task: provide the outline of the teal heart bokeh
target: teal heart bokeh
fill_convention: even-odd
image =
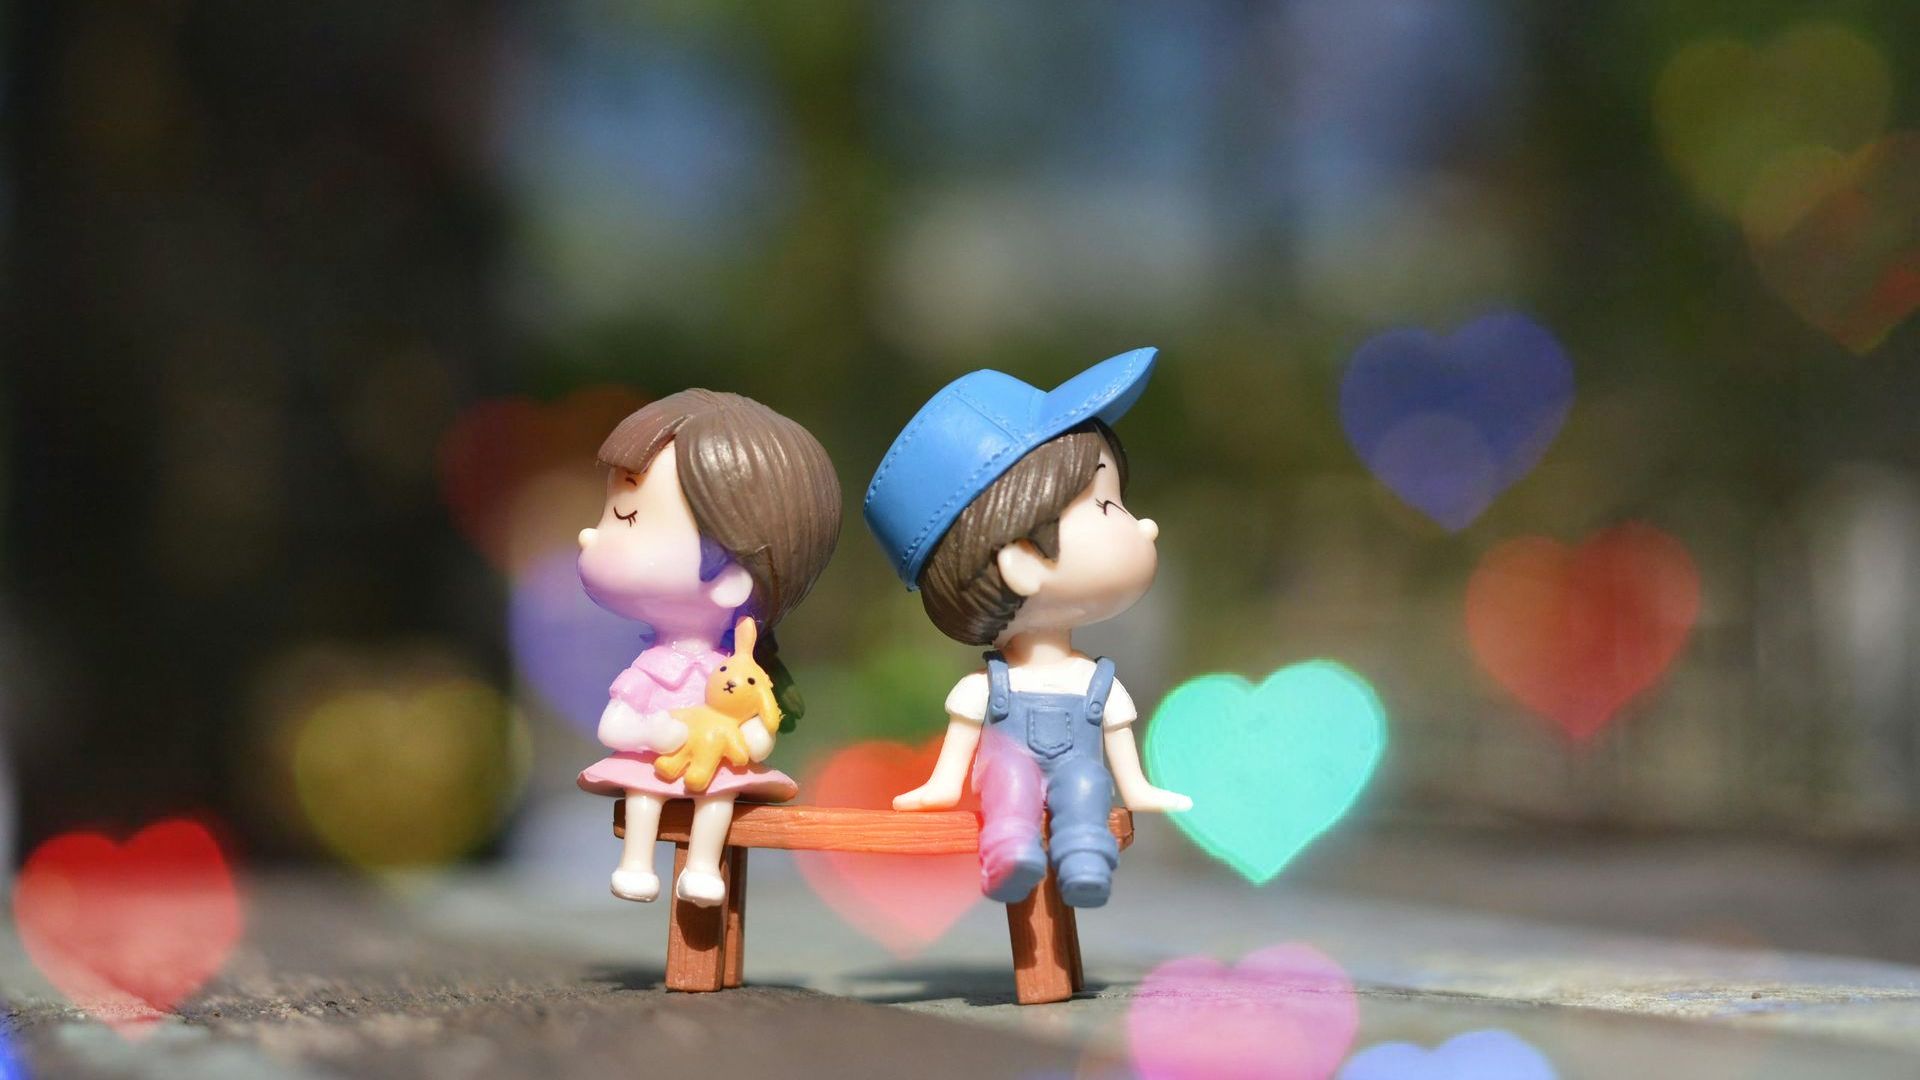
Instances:
[[[1183,683],[1162,699],[1143,740],[1146,765],[1154,784],[1191,796],[1193,808],[1170,815],[1177,827],[1203,849],[1258,885],[1272,879],[1298,852],[1345,814],[1369,780],[1386,746],[1386,715],[1369,682],[1336,662],[1321,659],[1280,668],[1256,686],[1236,674],[1206,674]]]

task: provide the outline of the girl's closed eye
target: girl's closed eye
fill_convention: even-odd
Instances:
[[[634,526],[637,522],[638,513],[637,509],[624,514],[615,509],[614,516],[619,519],[626,522],[630,526]]]
[[[1095,502],[1101,509],[1104,517],[1111,508],[1117,508],[1130,517],[1134,517],[1128,509],[1116,500],[1100,499],[1096,499]]]

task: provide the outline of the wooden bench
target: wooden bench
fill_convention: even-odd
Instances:
[[[668,929],[667,988],[678,991],[707,992],[741,985],[747,897],[747,857],[749,849],[821,850],[900,855],[935,855],[977,852],[979,819],[970,811],[917,812],[741,802],[735,810],[721,871],[728,884],[726,903],[706,908],[672,897]],[[1022,1005],[1066,1000],[1084,984],[1074,910],[1063,903],[1051,869],[1044,881],[1025,901],[1007,905],[1017,998]],[[675,844],[674,878],[686,863],[693,803],[675,799],[663,809],[658,839]],[[1109,825],[1123,850],[1132,841],[1132,817],[1126,809],[1114,809]],[[624,838],[624,800],[614,802],[614,833]]]

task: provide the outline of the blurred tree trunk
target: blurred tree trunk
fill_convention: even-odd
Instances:
[[[175,810],[209,810],[247,836],[238,798],[240,772],[264,766],[247,758],[246,702],[264,665],[303,641],[382,642],[414,636],[456,640],[485,663],[501,665],[497,590],[440,511],[433,470],[433,442],[451,413],[498,371],[489,290],[501,232],[482,156],[491,115],[488,78],[496,47],[493,11],[478,4],[311,6],[282,4],[31,0],[14,6],[7,51],[7,278],[4,565],[10,634],[8,727],[22,781],[24,842],[88,822],[119,830]]]

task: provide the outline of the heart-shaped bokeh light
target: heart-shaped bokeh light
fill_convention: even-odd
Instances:
[[[512,584],[509,600],[509,639],[518,673],[541,698],[581,732],[593,733],[608,702],[608,685],[645,648],[646,627],[601,609],[585,594],[577,570],[576,552],[570,547],[551,551],[532,560]]]
[[[1332,1075],[1354,1042],[1360,1016],[1351,980],[1337,962],[1308,944],[1288,943],[1251,952],[1231,969],[1208,957],[1180,958],[1158,966],[1143,979],[1127,1012],[1128,1043],[1136,1072],[1145,1080],[1323,1080]]]
[[[444,865],[471,851],[494,834],[518,790],[527,753],[519,722],[497,691],[476,680],[455,678],[389,688],[346,691],[321,700],[300,719],[292,740],[292,774],[300,805],[313,832],[332,853],[355,866],[375,871],[424,869]]]
[[[795,859],[808,885],[848,924],[902,958],[914,954],[938,938],[981,899],[979,862],[975,854],[920,856],[866,854],[829,851],[797,851]],[[837,751],[801,785],[808,801],[816,805],[890,809],[893,797],[921,785],[932,771],[941,743],[936,740],[920,748],[884,741],[856,742]],[[978,811],[978,800],[968,791],[957,809]]]
[[[534,559],[560,548],[571,550],[578,531],[598,521],[604,500],[604,481],[595,458],[601,442],[621,419],[644,404],[646,399],[623,387],[598,386],[582,389],[551,403],[515,397],[481,402],[464,411],[440,438],[439,471],[443,497],[457,526],[498,570],[515,573]]]
[[[1573,366],[1552,333],[1524,315],[1504,311],[1479,317],[1445,338],[1418,328],[1393,330],[1371,337],[1355,351],[1341,383],[1340,414],[1348,439],[1369,470],[1402,499],[1451,532],[1473,522],[1501,492],[1533,468],[1557,434],[1573,401]]]
[[[1338,1073],[1338,1080],[1556,1080],[1557,1074],[1547,1056],[1518,1036],[1500,1029],[1485,1029],[1454,1036],[1430,1050],[1409,1042],[1380,1043],[1354,1055]]]
[[[1634,522],[1599,532],[1574,549],[1544,537],[1522,537],[1505,543],[1486,553],[1467,588],[1466,621],[1471,646],[1483,667],[1523,704],[1558,724],[1569,737],[1586,740],[1601,730],[1622,706],[1655,683],[1683,648],[1700,609],[1700,583],[1693,561],[1680,541],[1650,525]]]
[[[1768,285],[1803,319],[1852,351],[1863,354],[1875,348],[1920,305],[1920,134],[1898,131],[1850,155],[1815,148],[1781,159],[1761,177],[1742,217],[1755,261]]]
[[[66,833],[44,843],[31,854],[13,888],[13,916],[23,947],[38,970],[75,1005],[132,1036],[194,994],[225,964],[242,932],[242,908],[228,860],[206,827],[192,820],[172,819],[149,825],[121,844],[100,833]]]
[[[1256,686],[1235,674],[1207,674],[1181,684],[1162,701],[1146,731],[1144,751],[1147,766],[1155,783],[1191,796],[1193,808],[1170,815],[1177,827],[1203,849],[1257,884],[1271,880],[1299,851],[1344,815],[1372,775],[1386,744],[1386,715],[1368,681],[1332,660],[1315,660],[1279,669]]]
[[[1850,153],[1881,133],[1892,98],[1892,80],[1885,58],[1872,42],[1838,24],[1804,23],[1789,27],[1759,48],[1733,38],[1715,37],[1694,42],[1675,54],[1664,67],[1654,90],[1654,123],[1666,155],[1704,203],[1730,216],[1740,212],[1761,174],[1784,156],[1811,149]]]
[[[0,1035],[0,1080],[30,1080],[30,1075],[18,1057],[4,1035]]]

